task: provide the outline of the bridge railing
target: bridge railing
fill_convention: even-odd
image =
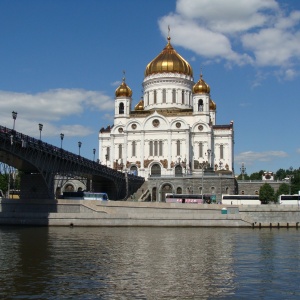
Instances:
[[[109,175],[115,176],[120,178],[124,178],[125,174],[116,170],[110,168],[95,161],[90,160],[79,155],[73,153],[40,140],[8,128],[0,125],[0,136],[11,142],[11,144],[15,143],[19,143],[23,148],[30,147],[42,152],[50,154],[77,164],[79,164],[83,167],[100,171],[105,173]],[[145,180],[141,177],[129,174],[128,173],[128,178],[131,180]]]

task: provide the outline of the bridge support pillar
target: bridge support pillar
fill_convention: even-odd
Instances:
[[[54,191],[52,191],[54,184],[54,176],[52,179],[52,183],[48,184],[45,181],[44,177],[40,174],[31,174],[25,173],[21,175],[20,188],[20,198],[25,200],[38,199],[54,199]],[[48,189],[50,185],[51,189]]]

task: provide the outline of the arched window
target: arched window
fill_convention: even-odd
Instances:
[[[158,91],[154,90],[154,104],[158,103],[157,102],[157,92]]]
[[[122,101],[119,105],[119,114],[124,114],[124,104]]]
[[[136,156],[136,143],[134,140],[132,143],[132,156]]]
[[[175,155],[179,156],[180,154],[180,140],[177,140],[176,143],[177,154]]]
[[[119,153],[118,152],[119,156],[120,160],[122,157],[122,146],[120,143],[118,147],[118,151]]]
[[[161,176],[161,168],[159,164],[154,164],[151,168],[151,176],[155,177],[156,176]]]
[[[184,104],[184,93],[185,93],[183,89],[181,94],[182,98],[181,101],[182,99],[182,104]]]
[[[224,148],[223,145],[220,145],[220,159],[223,159],[224,157],[224,152],[223,154],[224,150],[223,152]]]
[[[159,141],[159,156],[162,156],[163,154],[163,142],[161,141]]]
[[[106,150],[106,155],[105,156],[106,160],[110,160],[110,147],[107,147]]]
[[[203,111],[203,101],[201,98],[198,102],[198,111]]]
[[[149,144],[149,152],[150,156],[153,156],[153,141],[150,141]]]
[[[201,141],[199,144],[199,157],[202,158],[203,156],[203,144]]]
[[[175,168],[175,176],[182,176],[183,172],[182,174],[182,169],[181,165],[176,165]]]
[[[180,187],[178,187],[176,191],[177,194],[182,194],[182,188]]]
[[[154,141],[154,156],[157,156],[158,154],[158,142],[156,141]]]
[[[149,102],[149,92],[147,92],[145,96],[145,106],[147,106]]]
[[[166,103],[166,89],[163,89],[162,93],[163,91],[163,103]]]
[[[172,92],[172,103],[176,103],[176,89],[173,89]]]

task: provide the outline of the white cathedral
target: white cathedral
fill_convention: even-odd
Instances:
[[[179,55],[170,43],[171,39],[168,35],[166,46],[159,55],[154,58],[146,67],[144,74],[143,89],[143,97],[132,111],[132,91],[123,78],[121,85],[115,90],[115,105],[114,124],[100,130],[99,135],[99,159],[101,163],[118,170],[125,171],[144,177],[146,181],[150,177],[168,177],[184,175],[191,176],[201,175],[203,171],[209,169],[213,172],[218,173],[234,174],[234,136],[233,121],[225,125],[216,125],[216,105],[210,96],[210,87],[204,80],[202,74],[195,84],[192,67],[184,58]]]

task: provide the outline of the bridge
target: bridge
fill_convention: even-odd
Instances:
[[[106,192],[111,200],[125,200],[130,195],[134,193],[144,183],[144,178],[112,169],[93,161],[42,141],[5,127],[0,126],[0,162],[4,163],[17,169],[21,173],[20,190],[20,199],[55,199],[55,181],[59,179],[85,178],[87,183],[87,189],[97,192]]]

